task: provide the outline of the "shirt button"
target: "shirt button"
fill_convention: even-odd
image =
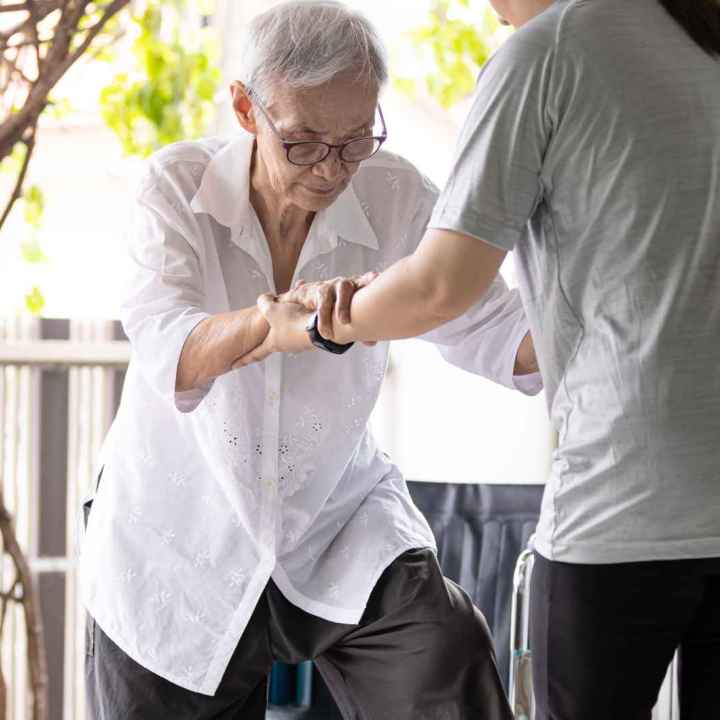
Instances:
[[[279,397],[279,393],[275,391],[270,391],[268,394],[268,398],[270,402],[274,404],[278,401]]]

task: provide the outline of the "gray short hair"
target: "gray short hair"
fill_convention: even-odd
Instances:
[[[358,82],[365,82],[379,91],[388,79],[388,70],[386,49],[374,28],[364,16],[341,3],[328,0],[293,0],[276,6],[254,18],[245,29],[241,42],[241,80],[268,102],[272,100],[272,86],[280,82],[295,88],[317,87],[347,71],[356,70]]]

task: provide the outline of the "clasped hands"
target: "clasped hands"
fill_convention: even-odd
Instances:
[[[361,276],[352,278],[339,277],[328,281],[310,282],[298,281],[291,290],[277,297],[270,294],[262,294],[257,301],[257,306],[269,327],[263,342],[236,362],[232,368],[237,368],[261,361],[276,352],[297,353],[313,349],[307,330],[308,323],[314,312],[318,312],[318,329],[323,338],[335,340],[335,328],[339,325],[346,325],[351,323],[351,304],[355,293],[372,283],[380,274],[375,272],[369,272]],[[517,376],[539,372],[537,357],[532,337],[529,331],[518,346],[513,373]],[[371,346],[377,343],[368,342],[364,345]]]
[[[313,349],[306,327],[314,312],[318,312],[318,329],[323,338],[334,339],[334,324],[349,324],[351,320],[350,308],[354,294],[378,278],[377,272],[369,272],[359,277],[349,278],[339,277],[329,281],[307,282],[300,280],[287,292],[282,295],[262,294],[257,301],[258,308],[269,325],[269,330],[263,342],[235,363],[234,368],[242,367],[263,360],[273,353],[280,352],[297,353]],[[376,343],[364,343],[371,346]]]

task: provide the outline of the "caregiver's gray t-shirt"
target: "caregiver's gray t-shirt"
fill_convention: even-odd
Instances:
[[[515,253],[522,292],[538,351],[553,423],[560,434],[538,528],[538,550],[549,558],[567,562],[598,563],[720,556],[720,62],[703,52],[655,0],[578,0],[558,3],[515,33],[483,68],[451,178],[437,206],[430,226],[461,231]]]

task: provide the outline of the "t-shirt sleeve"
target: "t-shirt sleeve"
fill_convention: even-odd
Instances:
[[[553,35],[541,27],[538,31],[521,29],[487,62],[479,76],[471,109],[460,136],[450,177],[431,218],[430,227],[456,231],[479,238],[503,250],[512,251],[543,195],[541,174],[544,155],[551,136],[550,122],[546,108],[553,73],[554,51]]]

